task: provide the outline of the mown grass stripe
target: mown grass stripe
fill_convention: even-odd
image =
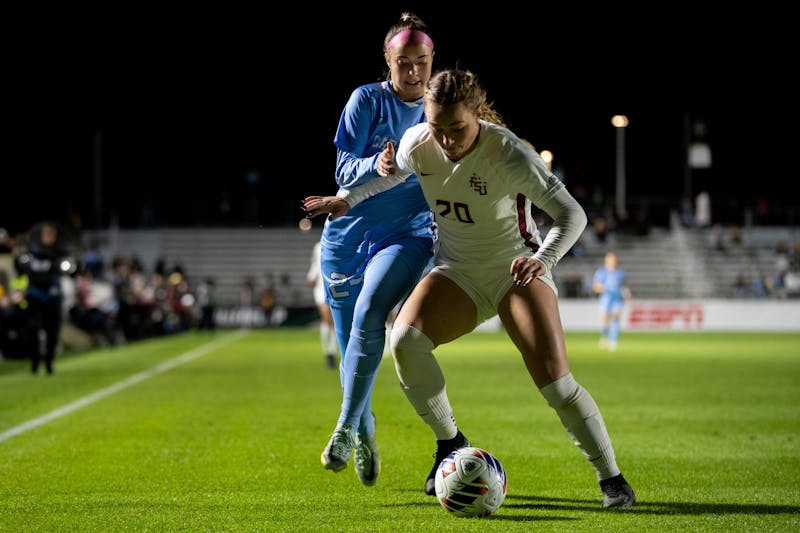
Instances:
[[[238,340],[250,332],[242,329],[235,332],[207,343],[159,364],[149,369],[136,374],[114,384],[83,397],[64,406],[53,410],[46,414],[18,425],[0,433],[0,442],[5,441],[93,403],[110,395],[185,363],[191,361]]]

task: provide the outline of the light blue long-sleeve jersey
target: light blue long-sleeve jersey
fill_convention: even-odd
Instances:
[[[345,189],[361,185],[379,177],[376,167],[377,158],[388,142],[393,142],[396,148],[405,129],[425,121],[422,99],[411,102],[403,102],[394,92],[389,81],[362,85],[353,91],[342,113],[334,141],[337,149],[336,181],[340,187]],[[395,238],[413,235],[430,235],[433,218],[422,192],[416,175],[412,175],[402,184],[357,205],[344,216],[326,221],[322,236],[323,243],[330,247],[342,246],[355,247],[365,252]]]
[[[594,271],[593,280],[594,284],[598,282],[603,284],[604,290],[599,299],[601,306],[620,306],[624,301],[624,297],[623,288],[627,282],[627,277],[625,272],[619,268],[611,270],[603,266]]]

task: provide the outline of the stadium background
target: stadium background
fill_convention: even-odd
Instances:
[[[386,30],[406,8],[415,11],[430,24],[437,46],[435,67],[461,66],[475,71],[511,127],[536,147],[554,152],[554,164],[568,184],[613,193],[615,174],[615,133],[609,117],[622,112],[631,118],[626,133],[628,202],[647,206],[655,224],[667,225],[667,209],[703,189],[710,191],[718,221],[736,223],[759,197],[770,206],[771,223],[797,223],[797,197],[786,184],[791,167],[792,87],[786,67],[789,32],[783,32],[780,11],[726,13],[724,23],[714,12],[674,3],[653,6],[652,13],[615,6],[537,5],[475,10],[410,1],[402,6],[283,6],[280,12],[239,9],[142,8],[124,13],[70,10],[19,15],[8,36],[19,36],[6,66],[5,153],[0,163],[7,197],[0,223],[10,231],[22,231],[43,217],[65,219],[77,213],[85,228],[161,226],[272,226],[296,223],[300,198],[310,193],[333,192],[334,149],[332,140],[342,107],[354,86],[384,77],[381,45]],[[706,122],[713,168],[694,171],[687,192],[684,142],[687,119]]]
[[[283,230],[295,242],[300,199],[309,193],[332,193],[335,151],[332,140],[341,109],[354,86],[382,79],[385,71],[380,48],[386,29],[408,8],[429,22],[437,46],[435,67],[461,66],[477,72],[497,108],[517,134],[554,154],[554,168],[571,189],[614,196],[617,138],[609,117],[622,112],[631,120],[625,132],[628,213],[645,212],[647,226],[670,232],[672,216],[683,202],[703,190],[710,192],[713,222],[730,227],[772,227],[795,239],[800,202],[791,184],[792,129],[795,111],[786,63],[787,37],[779,11],[727,14],[724,23],[713,13],[678,4],[654,6],[652,13],[613,7],[530,6],[478,11],[411,2],[401,6],[320,6],[283,6],[281,13],[239,10],[159,8],[157,15],[146,8],[126,13],[55,11],[37,17],[21,16],[11,34],[22,36],[8,63],[5,155],[0,161],[5,191],[0,226],[13,233],[24,231],[40,219],[55,219],[82,232],[84,244],[96,237],[106,253],[136,253],[151,257],[185,261],[188,254],[157,238],[125,243],[125,232],[240,230],[244,232]],[[683,291],[645,276],[637,288],[639,297],[670,298],[729,297],[726,287],[735,273],[727,273],[713,290]],[[265,240],[266,260],[252,259],[257,276],[275,267],[276,258],[299,271],[306,252]],[[687,142],[705,141],[712,151],[712,167],[687,169]],[[762,265],[753,258],[775,243],[767,238],[741,268],[748,270]],[[214,265],[185,264],[193,275],[205,275]],[[658,262],[636,266],[637,272],[660,270]],[[230,250],[230,260],[245,264],[242,250]],[[245,272],[235,272],[226,282],[232,289]],[[296,271],[293,291],[303,291],[302,281]],[[634,240],[621,243],[633,252],[641,245]],[[589,267],[588,260],[576,270],[583,275]],[[314,220],[311,230],[318,233],[322,221]],[[309,295],[299,295],[303,307]]]

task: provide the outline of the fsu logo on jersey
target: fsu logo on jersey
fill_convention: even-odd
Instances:
[[[469,183],[472,189],[479,193],[481,195],[487,195],[487,186],[486,182],[477,176],[473,174],[470,178]]]

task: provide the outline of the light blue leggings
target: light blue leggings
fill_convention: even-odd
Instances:
[[[341,351],[340,375],[343,397],[338,423],[352,425],[361,434],[367,436],[374,434],[371,399],[374,383],[384,351],[386,321],[392,309],[406,298],[420,278],[431,258],[432,240],[420,237],[409,237],[383,247],[370,255],[364,254],[338,258],[322,249],[322,269],[327,283],[326,296],[331,308]]]

